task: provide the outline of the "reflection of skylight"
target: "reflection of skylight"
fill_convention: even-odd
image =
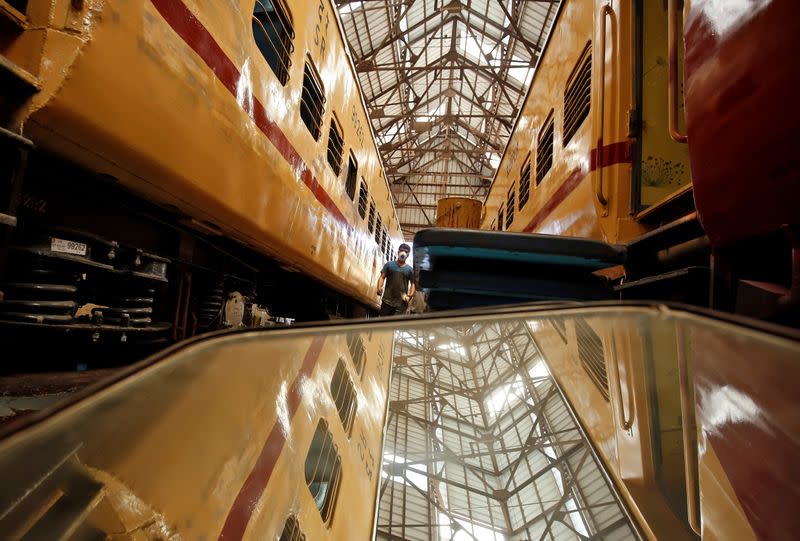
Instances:
[[[585,523],[583,517],[579,511],[574,497],[570,497],[565,503],[567,510],[567,514],[575,529],[579,533],[588,538],[589,533]],[[563,497],[565,490],[563,478],[561,472],[558,468],[551,468],[550,472],[553,476],[559,492]],[[549,445],[542,448],[545,455],[551,460],[556,460],[558,457],[554,447]],[[541,428],[537,425],[534,432],[538,436],[542,436]],[[544,364],[540,362],[536,364]]]
[[[529,369],[529,374],[533,379],[542,378],[546,378],[549,376],[549,372],[545,364],[541,360],[534,365],[534,366]]]
[[[455,342],[449,342],[451,343],[439,344],[437,347],[438,350],[443,350],[452,351],[457,353],[462,356],[465,356],[466,354],[465,348],[459,344]]]
[[[525,387],[521,377],[518,375],[513,382],[502,386],[496,390],[486,399],[485,404],[489,415],[494,418],[500,416],[506,409],[511,407],[517,402],[525,396]]]
[[[363,4],[361,1],[355,1],[339,6],[339,12],[341,16],[345,14],[361,8]]]
[[[409,465],[405,470],[405,475],[388,475],[383,468],[381,474],[383,478],[388,478],[396,482],[414,486],[425,492],[428,492],[427,476],[419,471],[425,468],[425,465]],[[390,454],[385,454],[383,460],[385,465],[393,463],[400,464],[407,464],[409,461],[403,457]]]
[[[415,345],[419,344],[420,340],[417,334],[412,332],[404,331],[400,331],[396,334],[398,339],[409,344]]]
[[[497,418],[519,401],[526,398],[529,404],[533,405],[532,397],[528,396],[522,377],[518,375],[513,382],[502,386],[497,389],[486,399],[485,404],[488,413],[491,418]],[[547,367],[542,361],[537,361],[528,371],[529,375],[535,380],[541,378],[547,378],[549,374]]]
[[[439,512],[439,540],[467,541],[505,541],[503,534],[486,527],[455,516],[453,518],[463,529],[458,530],[453,536],[451,525],[450,527],[451,519],[446,513]]]

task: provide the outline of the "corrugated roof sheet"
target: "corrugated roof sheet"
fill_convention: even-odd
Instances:
[[[627,520],[547,368],[523,320],[442,327],[426,326],[396,333],[388,421],[383,460],[377,538],[413,540],[468,539],[499,541],[525,539],[575,540],[584,538],[635,539]]]
[[[458,196],[484,197],[517,113],[522,104],[538,54],[558,7],[559,1],[485,0],[336,0],[390,181],[404,232],[410,238],[415,231],[434,222],[436,201],[441,197]]]

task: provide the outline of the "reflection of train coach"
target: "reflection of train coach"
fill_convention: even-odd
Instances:
[[[6,327],[66,330],[95,340],[133,343],[147,335],[177,339],[219,326],[263,323],[269,314],[303,319],[360,313],[377,305],[373,283],[401,233],[355,76],[330,2],[251,0],[232,4],[178,0],[44,2],[37,0],[0,2],[2,176],[11,179],[2,192],[3,254],[0,317]]]
[[[206,335],[174,346],[81,397],[0,428],[0,539],[144,539],[399,540],[645,539],[659,541],[791,539],[800,524],[795,497],[800,480],[796,381],[800,336],[770,327],[652,303],[587,305],[526,306],[403,320],[386,319]],[[469,535],[473,525],[490,535]],[[571,421],[570,404],[581,428]]]
[[[372,529],[381,467],[382,428],[385,421],[393,336],[391,329],[348,332],[319,328],[312,333],[278,328],[265,332],[232,333],[193,348],[187,341],[171,354],[151,359],[131,370],[129,377],[107,384],[54,424],[21,431],[0,444],[0,466],[5,484],[0,500],[0,539],[202,539],[361,540]],[[29,466],[12,472],[6,468],[21,461]]]
[[[796,49],[800,26],[793,1],[725,3],[692,0],[682,9],[680,1],[563,1],[540,60],[531,87],[485,203],[483,229],[575,236],[628,245],[625,275],[615,288],[622,298],[657,298],[695,302],[759,317],[792,320],[800,293],[800,247],[796,231],[800,215],[800,180],[797,166],[800,114],[792,94],[800,81],[799,65],[783,61],[786,51]],[[681,134],[684,113],[680,97],[684,96],[687,137]],[[683,20],[685,55],[679,45]]]

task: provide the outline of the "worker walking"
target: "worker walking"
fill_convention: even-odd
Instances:
[[[397,260],[388,262],[384,265],[379,278],[377,288],[377,296],[383,296],[379,315],[383,316],[401,314],[405,312],[407,304],[416,291],[413,274],[413,267],[406,261],[410,253],[410,246],[404,243],[399,246]],[[384,283],[386,288],[384,293]]]

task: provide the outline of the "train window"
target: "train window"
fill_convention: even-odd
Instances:
[[[340,358],[330,384],[330,391],[345,432],[349,436],[352,430],[353,423],[357,407],[356,394],[353,383],[341,358]]]
[[[592,61],[591,48],[591,42],[586,47],[568,79],[564,96],[564,146],[568,143],[575,134],[582,123],[588,116],[590,110],[591,90],[591,65]]]
[[[309,449],[305,462],[305,477],[308,488],[322,517],[323,522],[328,523],[331,519],[341,479],[341,459],[338,453],[338,449],[329,430],[328,424],[324,419],[320,419]]]
[[[337,177],[341,171],[341,165],[343,150],[343,137],[341,131],[337,125],[336,121],[333,118],[331,121],[327,152],[327,159],[331,168]]]
[[[279,541],[305,541],[305,537],[301,530],[296,516],[290,515],[286,520],[283,530],[279,539]]]
[[[375,233],[375,240],[376,244],[380,245],[380,235],[382,228],[382,219],[379,213],[377,216],[376,222]]]
[[[602,340],[585,320],[578,318],[575,320],[576,328],[576,334],[579,358],[583,367],[606,401],[609,401],[609,389],[607,373]]]
[[[512,185],[508,192],[507,197],[506,209],[505,224],[505,228],[509,229],[512,224],[514,220],[515,214],[516,198],[515,185]]]
[[[372,200],[369,205],[368,224],[368,229],[371,234],[374,231],[375,219],[375,204]]]
[[[539,185],[551,168],[553,161],[553,148],[554,130],[553,113],[551,109],[550,115],[540,131],[537,145],[536,166],[536,185]]]
[[[531,170],[530,155],[529,153],[521,169],[519,185],[519,196],[518,205],[520,210],[524,208],[529,199]]]
[[[362,176],[361,181],[359,196],[358,208],[359,214],[362,219],[366,217],[367,213],[368,203],[368,189],[366,181]]]
[[[350,334],[347,339],[347,344],[356,373],[360,376],[362,374],[366,358],[366,353],[363,341],[359,334]]]
[[[306,62],[305,66],[300,108],[301,118],[309,130],[315,140],[318,140],[320,135],[322,118],[325,106],[325,99],[321,81],[316,71],[310,62]]]
[[[285,85],[288,80],[289,70],[291,63],[291,56],[294,49],[292,42],[295,37],[289,12],[282,0],[256,0],[252,18],[252,30],[256,44],[265,59],[281,83]]]
[[[385,259],[388,260],[389,252],[388,234],[386,228],[384,227],[382,234],[382,243],[381,241],[382,251]]]
[[[497,220],[497,228],[498,232],[503,230],[504,218],[504,208],[505,207],[501,206],[498,211]]]
[[[346,184],[345,188],[347,193],[351,200],[354,200],[356,188],[358,167],[357,163],[354,157],[351,152],[349,158],[347,175],[346,180]]]

